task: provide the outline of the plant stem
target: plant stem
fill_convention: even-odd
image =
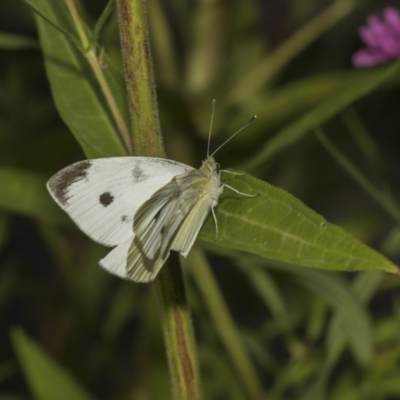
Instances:
[[[188,309],[182,272],[178,254],[174,253],[170,256],[168,265],[164,267],[157,280],[157,290],[160,308],[163,321],[164,338],[166,345],[172,383],[173,399],[200,400],[200,384],[196,348],[191,321]]]
[[[164,157],[165,153],[162,143],[150,48],[146,3],[142,0],[118,0],[117,4],[125,75],[132,128],[134,136],[135,147],[138,155]],[[185,293],[185,287],[178,256],[174,252],[162,269],[156,281],[156,288],[165,343],[167,353],[174,400],[200,400],[200,381],[195,342],[190,315]]]
[[[131,125],[137,154],[149,156],[165,156],[162,141],[153,71],[149,35],[146,1],[141,0],[120,0],[117,2],[121,41],[127,93],[131,120]]]

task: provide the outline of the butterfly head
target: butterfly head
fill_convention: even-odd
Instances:
[[[219,165],[215,160],[213,156],[209,156],[206,160],[203,161],[202,165],[202,169],[212,172],[214,172],[218,170],[219,169]]]

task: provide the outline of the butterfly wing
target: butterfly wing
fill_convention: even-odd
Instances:
[[[145,157],[117,157],[82,161],[71,165],[56,173],[49,181],[47,185],[49,192],[62,209],[66,211],[83,232],[95,241],[107,246],[115,246],[133,239],[133,217],[142,204],[146,202],[154,193],[169,182],[175,176],[193,170],[191,167],[171,160]]]
[[[223,190],[223,185],[221,187],[219,175],[212,169],[208,168],[208,161],[206,161],[200,170],[201,178],[194,179],[191,185],[199,186],[201,189],[198,195],[197,200],[186,216],[171,242],[170,248],[181,253],[185,257],[187,256],[201,228],[211,209],[217,206],[219,198]]]
[[[170,254],[171,245],[175,237],[185,223],[187,217],[197,205],[199,199],[203,197],[203,186],[207,182],[201,171],[197,170],[193,170],[175,177],[164,187],[158,191],[140,208],[135,216],[134,231],[136,236],[130,249],[131,253],[127,271],[129,278],[134,280],[141,279],[146,279],[153,280]],[[137,257],[137,253],[141,254],[141,257]]]
[[[210,198],[207,194],[203,194],[197,201],[184,220],[181,226],[177,232],[171,244],[171,249],[181,253],[185,257],[186,257],[194,243],[195,240],[201,228],[211,209],[214,205],[214,200]]]
[[[178,186],[175,178],[170,182],[157,191],[153,196],[140,207],[134,217],[134,238],[118,246],[103,259],[100,261],[100,265],[109,271],[123,278],[127,278],[139,282],[148,282],[153,280],[166,260],[169,254],[169,249],[167,245],[169,232],[165,227],[172,223],[179,224],[186,213],[181,214],[176,218],[180,204],[180,198],[175,195]]]
[[[124,278],[128,278],[140,282],[147,282],[153,280],[168,257],[170,252],[171,248],[182,251],[185,256],[189,251],[210,209],[212,203],[206,189],[209,181],[200,170],[191,170],[175,177],[167,184],[154,193],[152,197],[139,208],[134,217],[134,228],[135,236],[132,241],[121,244],[99,263],[106,269]]]

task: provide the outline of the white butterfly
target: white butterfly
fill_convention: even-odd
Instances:
[[[87,160],[75,163],[56,173],[47,183],[48,190],[58,204],[91,239],[105,246],[114,247],[99,263],[106,270],[118,276],[140,282],[148,282],[154,279],[173,249],[186,257],[211,209],[218,235],[218,228],[214,210],[225,186],[238,193],[249,196],[221,182],[220,175],[223,170],[219,170],[213,156],[220,147],[209,156],[198,170],[184,164],[166,159],[146,157],[122,157]],[[229,138],[231,139],[252,121],[255,117],[251,121]]]

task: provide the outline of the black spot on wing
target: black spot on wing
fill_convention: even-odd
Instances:
[[[109,206],[114,200],[114,196],[112,196],[110,192],[103,192],[99,197],[99,202],[105,207]]]
[[[68,204],[69,197],[68,196],[68,190],[71,185],[83,179],[87,179],[88,169],[92,166],[91,162],[88,160],[86,161],[79,162],[65,168],[61,171],[56,174],[50,179],[49,184],[49,188],[53,194],[60,203],[65,206]]]
[[[133,168],[132,172],[135,182],[138,183],[146,179],[147,177],[147,176],[144,172],[142,168],[138,165],[137,165]]]
[[[122,215],[121,218],[121,222],[125,223],[129,222],[129,219],[127,215]]]

